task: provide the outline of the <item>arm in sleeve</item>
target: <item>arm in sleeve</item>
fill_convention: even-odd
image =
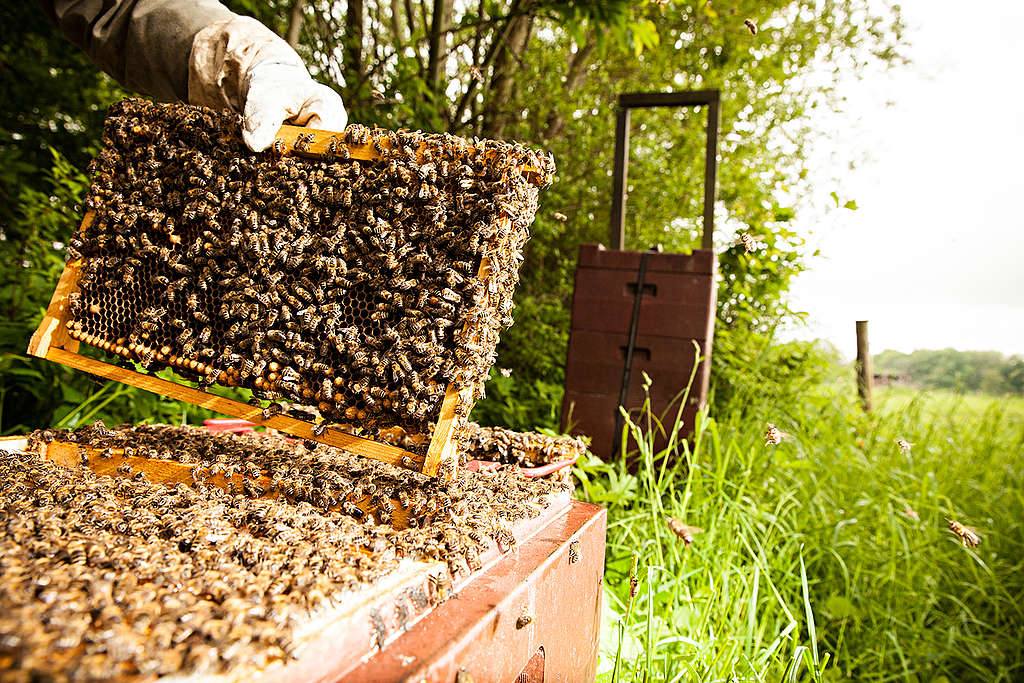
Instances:
[[[215,22],[234,19],[236,15],[214,0],[40,0],[41,5],[62,34],[85,52],[96,65],[126,88],[165,101],[188,101],[189,61],[195,35],[203,28]]]

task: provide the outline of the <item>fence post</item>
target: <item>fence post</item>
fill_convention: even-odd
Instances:
[[[872,408],[873,380],[873,372],[872,361],[869,349],[868,330],[868,321],[856,321],[857,351],[858,393],[865,412],[870,412]]]

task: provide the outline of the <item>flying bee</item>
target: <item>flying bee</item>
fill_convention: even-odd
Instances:
[[[704,531],[704,529],[687,525],[681,521],[673,517],[666,517],[666,521],[671,531],[681,539],[687,549],[693,542],[693,535]]]
[[[384,93],[374,88],[371,92],[371,96],[376,100],[382,103],[385,99]]]
[[[779,445],[783,440],[787,440],[791,438],[790,435],[780,430],[772,423],[767,423],[765,435],[766,440],[765,445]]]
[[[964,547],[976,548],[980,545],[981,539],[977,531],[974,527],[966,526],[952,519],[947,519],[948,527],[951,532],[958,538]]]
[[[749,18],[744,20],[744,24],[750,32],[752,36],[757,34],[757,27],[753,21]]]
[[[558,212],[553,212],[553,218],[561,222],[567,222],[568,216],[562,213]]]
[[[738,239],[740,244],[744,246],[745,253],[749,253],[757,250],[757,239],[748,232],[741,232]]]
[[[906,454],[910,452],[912,447],[914,444],[902,438],[898,438],[895,442],[898,447],[900,454]]]

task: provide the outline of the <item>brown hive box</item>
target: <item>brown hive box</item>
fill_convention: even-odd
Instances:
[[[75,430],[44,430],[19,441],[0,440],[0,501],[4,530],[0,537],[0,680],[152,680],[158,677],[220,676],[219,680],[402,680],[418,671],[416,680],[453,680],[453,665],[477,671],[520,671],[539,643],[554,648],[547,658],[569,673],[593,666],[599,615],[604,530],[601,509],[570,500],[570,487],[553,481],[523,478],[514,467],[497,472],[461,472],[458,481],[446,481],[360,458],[331,447],[304,443],[269,434],[212,434],[200,428],[147,425],[109,429],[100,424]],[[580,643],[554,649],[555,638],[567,638],[558,615],[571,609]],[[459,629],[478,633],[471,648],[452,658]],[[573,579],[581,585],[564,596],[564,585]],[[524,626],[524,613],[536,620]]]
[[[283,126],[271,151],[254,155],[242,145],[237,117],[197,107],[125,100],[110,109],[81,228],[69,244],[72,254],[28,352],[80,369],[432,476],[455,470],[455,446],[494,359],[500,327],[511,323],[512,295],[540,188],[552,180],[551,158],[520,145],[350,126],[343,134]],[[249,404],[210,393],[210,385],[246,388],[255,396]],[[95,347],[116,358],[117,365],[79,355],[79,342]],[[169,368],[196,388],[138,372]],[[286,414],[281,400],[294,406]]]

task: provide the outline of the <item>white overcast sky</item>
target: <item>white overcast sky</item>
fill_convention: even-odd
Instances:
[[[805,212],[798,225],[824,254],[794,284],[794,306],[809,313],[808,327],[789,331],[786,337],[829,339],[848,358],[855,355],[855,320],[868,319],[872,352],[952,347],[964,350],[996,350],[1008,354],[1024,354],[1024,0],[904,0],[902,4],[913,64],[846,83],[841,90],[849,98],[842,115],[823,117],[818,125],[829,135],[815,146],[814,164],[824,182],[814,187],[820,206],[831,190],[860,205],[857,211]]]

